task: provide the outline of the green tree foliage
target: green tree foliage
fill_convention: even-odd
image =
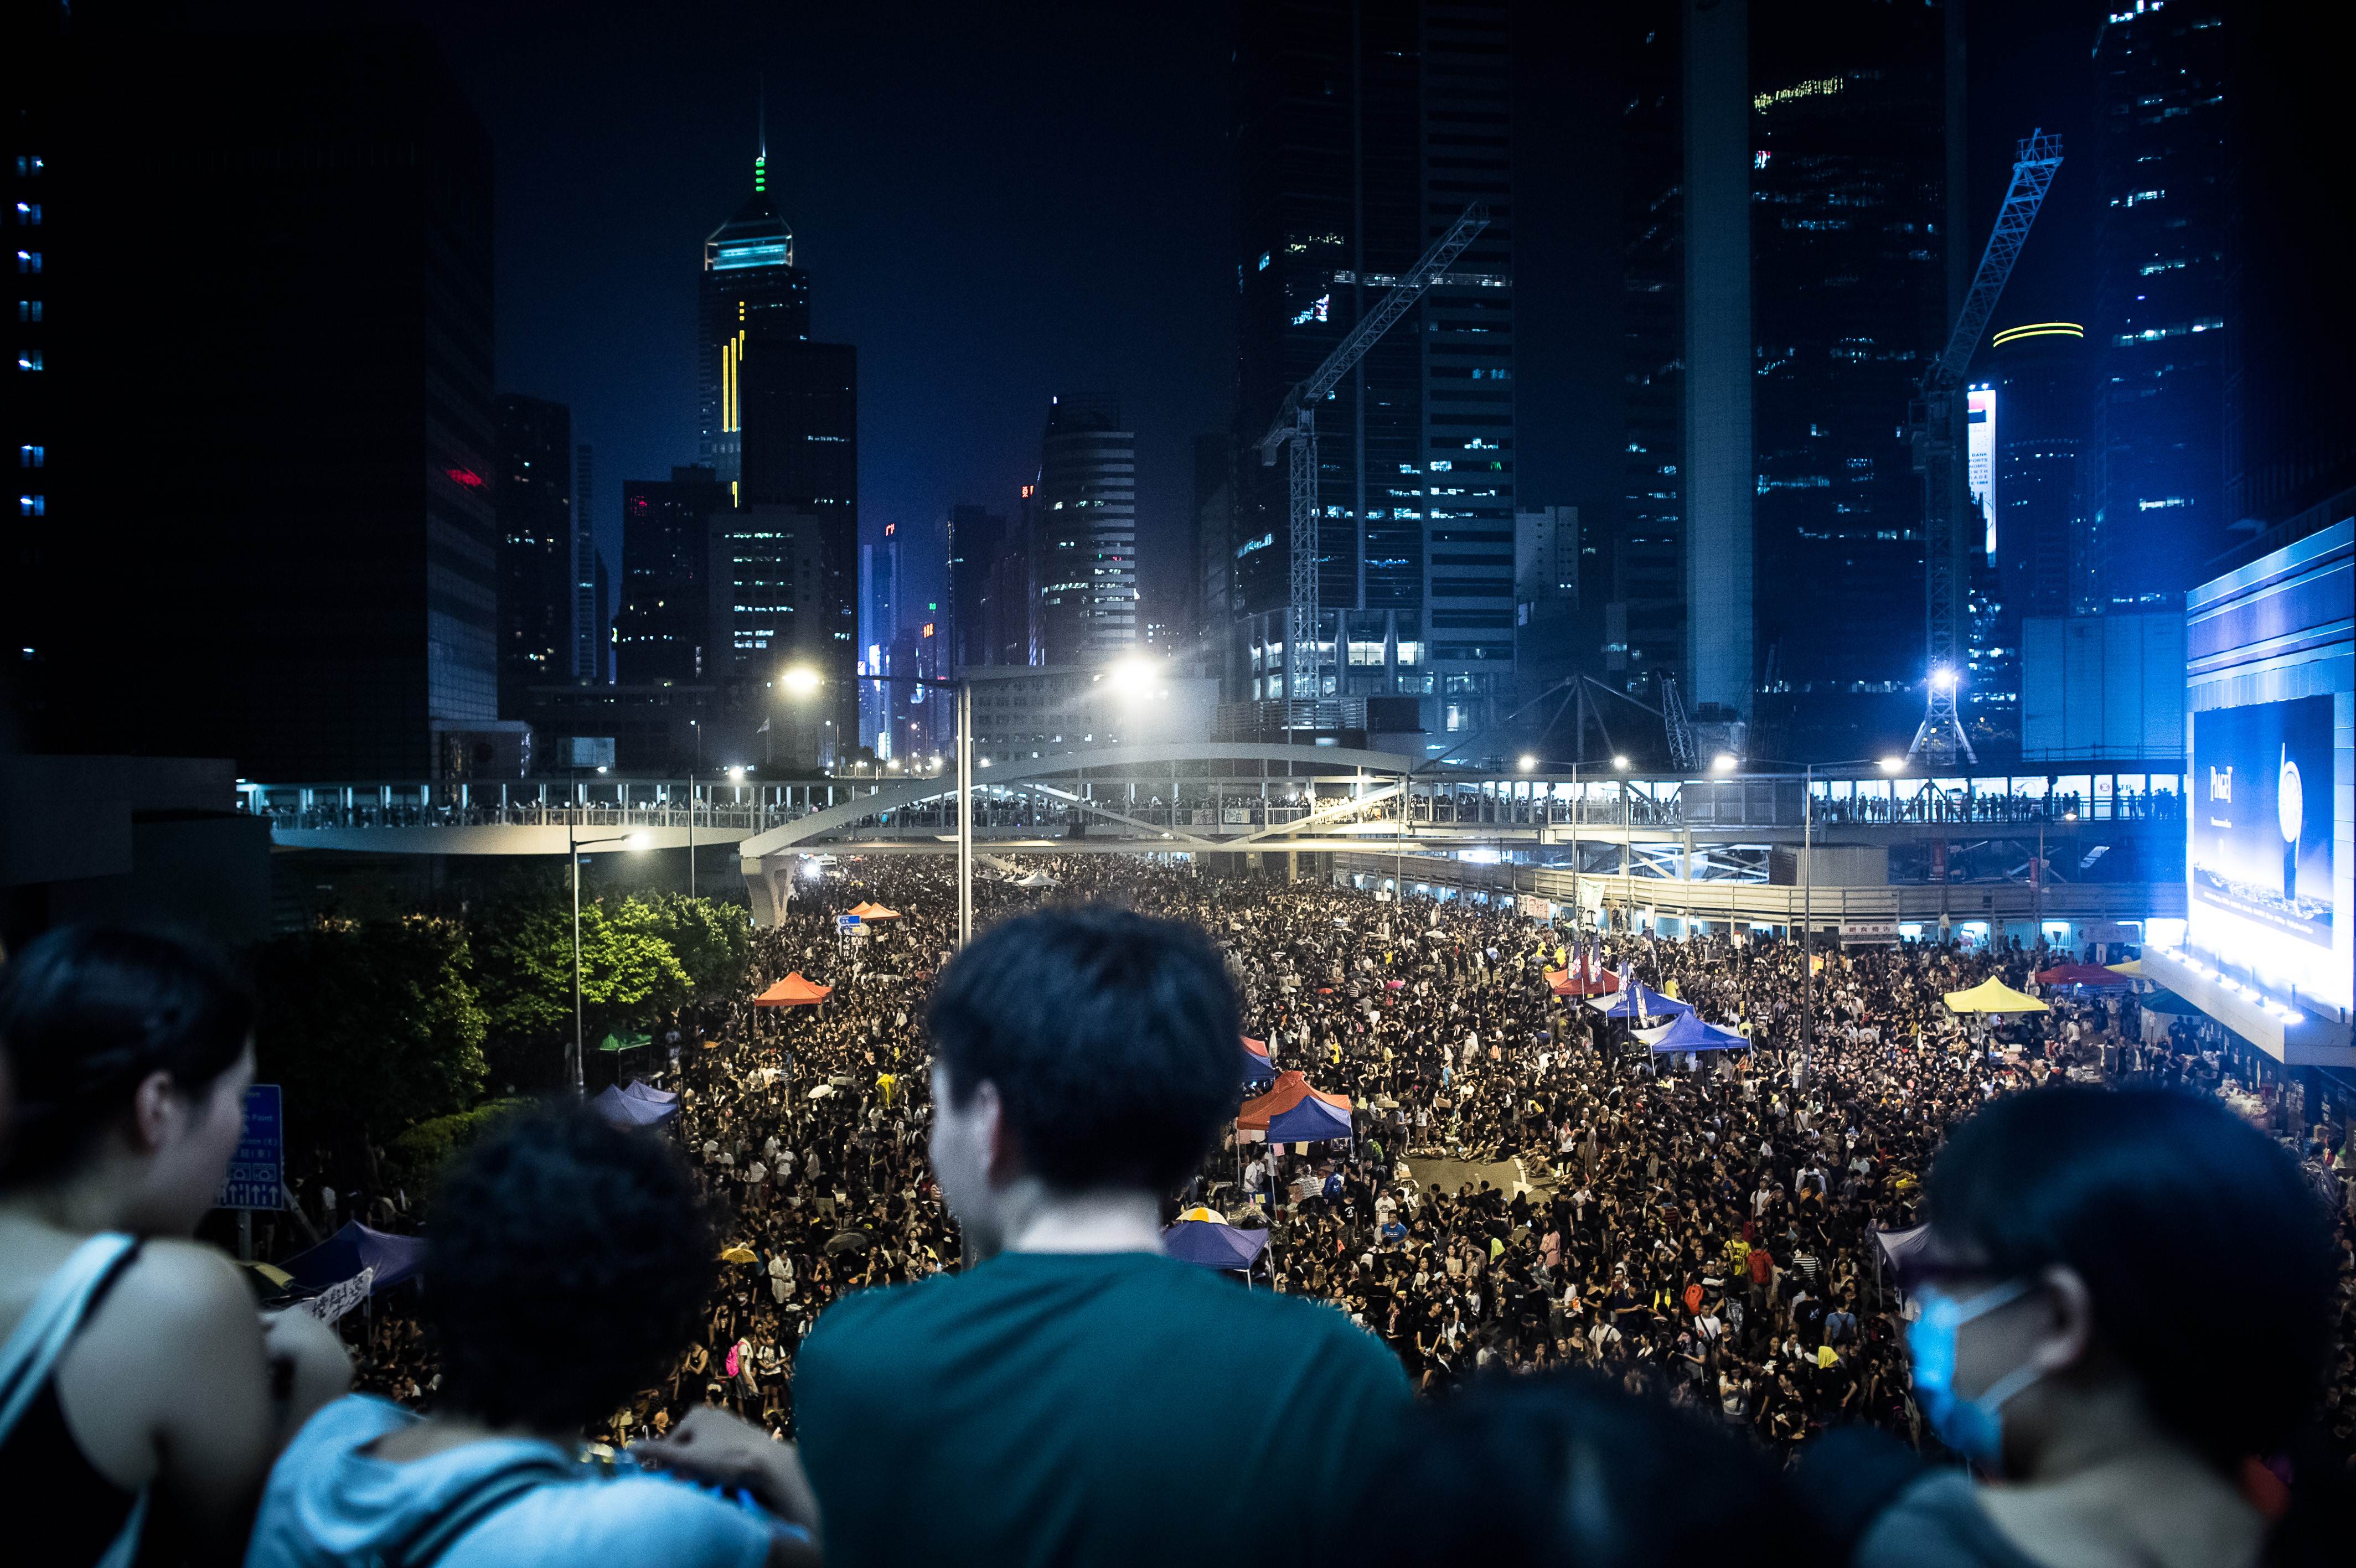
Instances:
[[[552,1086],[560,1081],[564,1045],[574,1027],[573,995],[573,919],[570,905],[535,899],[513,899],[488,905],[474,921],[484,996],[489,1017],[491,1065],[498,1083],[521,1090]],[[602,902],[584,903],[580,915],[582,1006],[586,1043],[592,1049],[609,1029],[644,1022],[683,1003],[691,990],[690,976],[666,941],[627,912],[632,901],[625,899],[611,915]]]
[[[256,1037],[259,1077],[284,1085],[287,1123],[293,1137],[355,1156],[416,1122],[464,1109],[478,1098],[486,1078],[486,1016],[473,982],[473,962],[466,928],[455,922],[423,917],[345,923],[283,935],[255,949],[253,965],[260,1008]]]
[[[659,938],[668,944],[687,974],[693,998],[727,998],[744,985],[751,954],[752,928],[749,911],[740,905],[670,893],[635,895],[624,901],[614,917],[619,924]]]
[[[413,1202],[429,1195],[441,1170],[451,1158],[475,1142],[500,1117],[530,1103],[521,1099],[499,1099],[470,1110],[423,1120],[394,1137],[387,1149],[388,1176],[404,1188]]]

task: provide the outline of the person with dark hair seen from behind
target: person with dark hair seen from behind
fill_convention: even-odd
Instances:
[[[304,1418],[348,1386],[350,1363],[329,1328],[304,1313],[262,1316],[235,1264],[189,1237],[212,1204],[242,1129],[242,1095],[253,1074],[253,1001],[238,979],[209,953],[163,935],[70,926],[36,938],[0,972],[0,1045],[13,1101],[0,1170],[0,1499],[21,1531],[40,1531],[44,1564],[125,1563],[145,1553],[232,1563],[244,1549],[254,1504],[273,1459]]]
[[[1494,1376],[1475,1381],[1462,1397],[1419,1405],[1404,1445],[1383,1468],[1350,1522],[1344,1559],[1357,1568],[1424,1568],[1460,1563],[1497,1568],[1794,1568],[1827,1561],[1813,1528],[1762,1450],[1663,1401],[1628,1393],[1606,1377],[1578,1371],[1531,1377]]]
[[[618,1130],[577,1109],[539,1109],[504,1118],[443,1178],[427,1232],[423,1304],[441,1354],[442,1385],[431,1413],[422,1417],[373,1396],[352,1394],[318,1413],[290,1445],[269,1479],[246,1568],[521,1568],[642,1563],[700,1568],[817,1562],[809,1493],[792,1450],[718,1409],[696,1410],[662,1443],[634,1449],[636,1456],[724,1491],[716,1498],[674,1479],[626,1474],[605,1480],[577,1458],[583,1428],[655,1378],[688,1341],[712,1275],[715,1247],[681,1159],[652,1135]],[[728,1490],[747,1494],[757,1509],[727,1499]]]
[[[798,1355],[796,1409],[832,1563],[1201,1564],[1281,1541],[1295,1561],[1319,1548],[1302,1516],[1332,1517],[1353,1504],[1368,1468],[1392,1444],[1411,1396],[1397,1356],[1332,1307],[1244,1289],[1162,1252],[1162,1205],[1193,1174],[1239,1102],[1237,1005],[1223,960],[1197,928],[1100,906],[1035,912],[991,927],[948,965],[931,998],[934,1171],[976,1264],[968,1270],[848,1296],[822,1314]],[[1198,1487],[1183,1480],[1213,1456],[1234,1484]]]
[[[2289,1156],[2215,1101],[2188,1094],[2065,1086],[1999,1100],[1963,1125],[1934,1159],[1927,1189],[1928,1241],[1905,1271],[1921,1312],[1907,1332],[1918,1405],[1936,1435],[1983,1473],[1985,1486],[1946,1468],[1902,1483],[1854,1530],[1858,1568],[2070,1568],[2116,1563],[2199,1568],[2349,1561],[2344,1483],[2327,1464],[2288,1461],[2319,1399],[2336,1270],[2325,1228]],[[1855,1446],[1803,1459],[1804,1487],[1837,1492],[1873,1469]],[[2225,1296],[2192,1288],[2165,1259],[2195,1258]]]

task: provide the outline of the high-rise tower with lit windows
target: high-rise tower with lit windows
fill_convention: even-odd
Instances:
[[[1286,0],[1246,8],[1236,63],[1239,355],[1236,440],[1241,453],[1226,540],[1232,595],[1224,690],[1228,700],[1332,700],[1341,719],[1372,698],[1410,698],[1431,752],[1444,750],[1514,705],[1515,450],[1510,6],[1489,0]],[[1321,673],[1314,691],[1285,692],[1290,538],[1287,469],[1263,466],[1252,451],[1291,386],[1307,378],[1473,201],[1487,204],[1492,221],[1451,269],[1373,346],[1317,410]]]
[[[697,350],[699,464],[712,468],[723,484],[734,485],[741,479],[743,405],[740,372],[748,346],[754,339],[802,342],[809,337],[809,277],[795,262],[794,233],[772,198],[765,143],[754,162],[753,190],[736,212],[704,241],[700,282]]]

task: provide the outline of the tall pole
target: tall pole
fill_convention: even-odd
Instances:
[[[969,945],[972,937],[972,869],[973,840],[971,689],[969,683],[961,679],[956,688],[956,763],[958,811],[957,848],[958,947]]]
[[[1804,839],[1803,862],[1804,911],[1803,921],[1804,992],[1804,1030],[1801,1075],[1804,1083],[1811,1072],[1815,1029],[1813,1007],[1813,924],[1812,903],[1813,860],[1812,849],[1813,796],[1813,763],[1804,767]]]
[[[576,1099],[585,1094],[584,1041],[578,842],[575,824],[568,818],[567,828],[572,903],[573,993],[575,1015],[575,1033],[569,1063],[568,1080]]]
[[[690,885],[691,898],[696,896],[696,843],[695,837],[696,774],[691,770],[688,776],[689,788],[688,807],[689,816],[688,835]],[[700,754],[700,731],[699,728],[699,751]]]
[[[1575,930],[1583,918],[1583,907],[1580,901],[1579,880],[1580,874],[1580,856],[1578,832],[1581,801],[1578,763],[1575,759],[1571,765],[1573,790],[1570,810],[1570,844],[1572,851],[1571,887],[1574,909],[1573,923]],[[1583,748],[1583,722],[1580,738]]]

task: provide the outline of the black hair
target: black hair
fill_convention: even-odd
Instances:
[[[78,925],[56,928],[31,941],[0,973],[0,1051],[5,1051],[15,1100],[0,1186],[52,1179],[81,1161],[110,1123],[128,1112],[138,1083],[161,1070],[184,1094],[199,1095],[241,1059],[254,1030],[254,998],[240,976],[209,948],[153,932]]]
[[[444,1174],[435,1195],[423,1267],[423,1314],[438,1337],[444,1398],[452,1408],[494,1424],[563,1431],[606,1417],[626,1396],[648,1385],[689,1340],[714,1275],[714,1241],[682,1159],[655,1134],[616,1129],[579,1107],[551,1105],[504,1116]]]
[[[1459,1398],[1418,1405],[1403,1445],[1378,1472],[1354,1524],[1358,1539],[1343,1559],[1375,1568],[1420,1568],[1435,1563],[1483,1562],[1535,1568],[1708,1568],[1735,1561],[1761,1568],[1819,1561],[1813,1528],[1764,1455],[1723,1429],[1654,1398],[1632,1395],[1593,1372],[1483,1378]]]
[[[946,967],[929,1002],[928,1027],[932,1046],[954,1099],[965,1104],[983,1081],[994,1084],[1025,1169],[1055,1189],[1137,1188],[1166,1194],[1203,1158],[1220,1123],[1234,1115],[1241,1100],[1240,1028],[1236,995],[1220,955],[1199,928],[1096,904],[1030,913],[990,927]]]
[[[2116,1092],[2058,1085],[1995,1102],[1958,1128],[1934,1160],[1927,1183],[1925,1214],[1934,1243],[1929,1268],[2019,1279],[2058,1264],[2076,1271],[2090,1292],[2095,1336],[2136,1381],[2151,1413],[2174,1435],[2222,1466],[2273,1450],[2295,1430],[2316,1397],[2329,1343],[2334,1267],[2325,1220],[2289,1156],[2213,1099],[2176,1092]],[[2231,1308],[2197,1297],[2166,1259],[2192,1259],[2211,1277],[2227,1282]],[[2230,1325],[2234,1352],[2219,1352],[2219,1328]]]

